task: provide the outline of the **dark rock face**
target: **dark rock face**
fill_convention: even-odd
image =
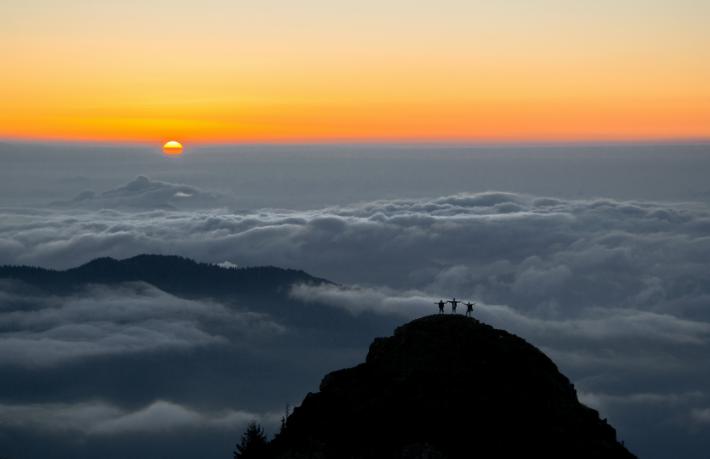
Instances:
[[[319,393],[308,394],[302,404],[289,416],[286,429],[273,440],[271,445],[275,457],[372,458],[485,458],[492,457],[634,458],[616,439],[615,430],[598,416],[597,412],[579,403],[573,385],[542,352],[518,337],[463,316],[439,315],[421,318],[398,328],[392,337],[376,339],[371,346],[366,362],[353,368],[333,372],[323,379]]]

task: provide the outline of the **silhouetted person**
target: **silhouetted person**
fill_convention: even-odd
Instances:
[[[464,304],[467,306],[466,315],[467,316],[471,316],[471,315],[473,311],[473,306],[477,305],[474,303],[469,302]]]
[[[439,310],[439,314],[443,314],[444,312],[446,302],[445,302],[442,300],[441,299],[438,303],[434,303],[438,305]]]
[[[452,313],[454,313],[455,315],[457,307],[460,302],[461,301],[456,300],[455,296],[453,299],[446,302],[452,304]]]

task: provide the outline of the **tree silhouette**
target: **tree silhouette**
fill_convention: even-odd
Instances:
[[[266,455],[268,443],[267,439],[261,426],[254,422],[251,422],[248,426],[241,438],[240,443],[236,445],[236,449],[234,453],[234,459],[264,459]]]

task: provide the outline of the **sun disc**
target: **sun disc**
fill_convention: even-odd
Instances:
[[[183,147],[181,143],[177,141],[172,140],[167,142],[163,146],[163,152],[168,155],[180,155],[183,151]]]

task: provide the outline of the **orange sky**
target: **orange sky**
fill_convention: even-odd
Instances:
[[[471,0],[405,1],[345,1],[305,0],[298,2],[266,0],[247,5],[225,0],[180,1],[5,0],[0,6],[0,137],[157,142],[173,138],[186,142],[364,140],[581,140],[710,138],[710,8],[710,2],[697,0],[600,0],[594,3],[553,0],[487,2]]]

